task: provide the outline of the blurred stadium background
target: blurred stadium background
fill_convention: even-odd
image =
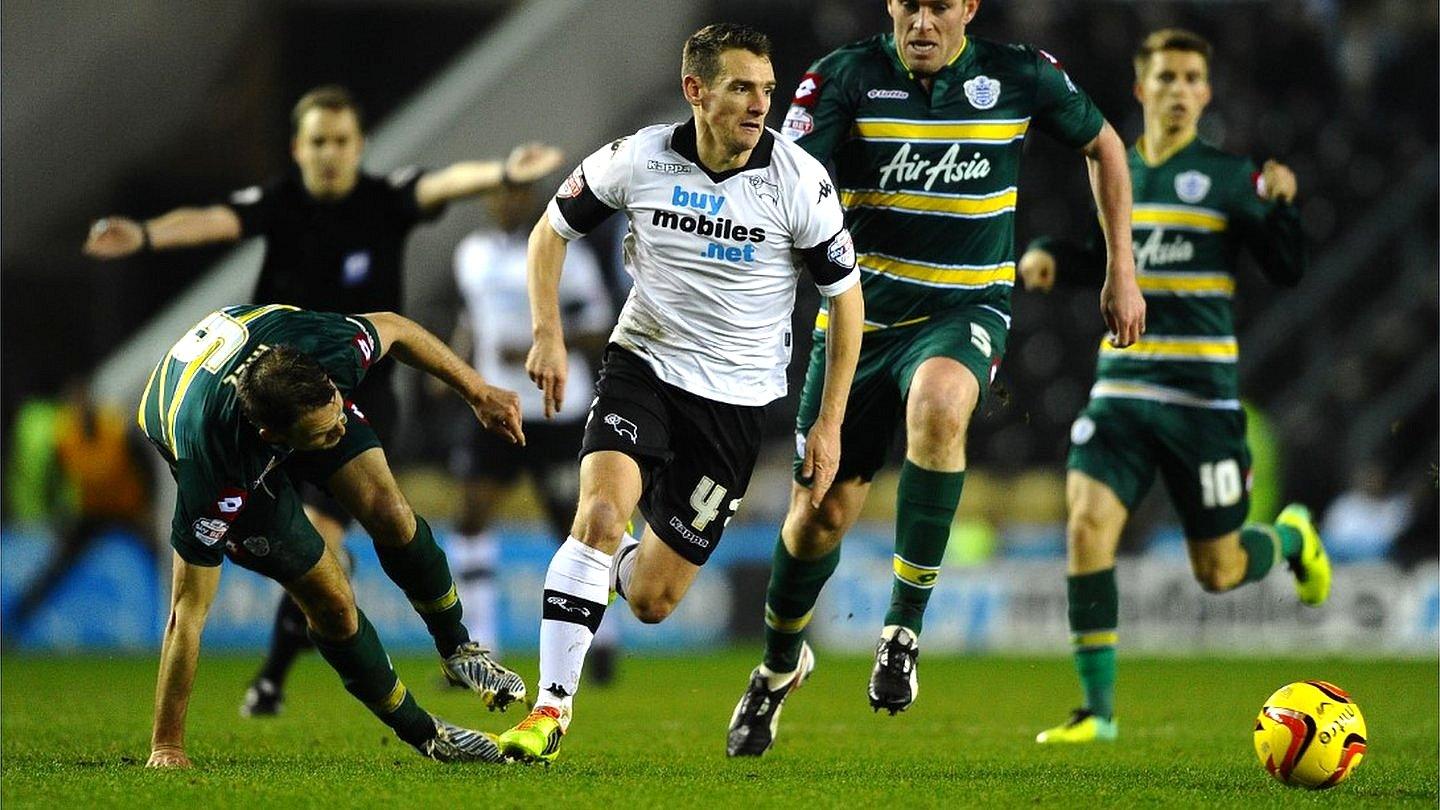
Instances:
[[[367,109],[371,171],[497,155],[519,140],[548,139],[567,149],[569,164],[599,144],[646,124],[686,116],[677,87],[679,46],[687,34],[710,20],[749,21],[774,36],[779,87],[769,123],[777,127],[796,82],[808,63],[838,45],[888,28],[881,0],[427,0],[69,3],[12,0],[0,8],[0,82],[4,103],[0,238],[0,407],[6,459],[0,593],[9,612],[74,508],[54,454],[54,421],[67,380],[90,379],[96,396],[129,415],[151,364],[183,329],[217,306],[247,299],[259,264],[259,245],[148,254],[104,266],[79,255],[89,220],[110,211],[147,217],[259,182],[288,168],[289,107],[304,90],[327,81],[348,84]],[[1271,290],[1257,272],[1244,274],[1239,299],[1243,388],[1255,421],[1257,517],[1299,499],[1317,509],[1340,564],[1330,605],[1301,613],[1284,577],[1222,597],[1206,596],[1190,578],[1178,527],[1163,500],[1152,495],[1127,533],[1121,569],[1122,621],[1126,649],[1435,655],[1440,612],[1436,559],[1437,379],[1437,123],[1436,4],[1411,0],[1303,0],[1184,2],[985,0],[971,33],[985,38],[1038,43],[1057,54],[1129,142],[1140,132],[1129,56],[1145,31],[1174,24],[1196,29],[1216,43],[1215,98],[1201,133],[1233,151],[1286,161],[1300,177],[1302,218],[1314,252],[1313,272],[1295,292]],[[1085,402],[1101,327],[1094,293],[1015,294],[1016,326],[996,397],[973,429],[969,481],[927,627],[927,650],[1066,652],[1062,470],[1070,421]],[[770,411],[771,442],[738,520],[680,612],[658,628],[621,627],[629,648],[673,651],[758,634],[768,556],[787,492],[793,395]],[[7,647],[35,650],[153,649],[158,643],[167,583],[142,532],[113,531],[86,553],[28,623],[3,626]],[[881,480],[816,616],[821,643],[859,650],[871,645],[888,597],[893,486]],[[417,509],[441,526],[454,516],[458,494],[444,463],[465,410],[427,396],[413,376],[400,376],[403,440],[388,450]],[[505,503],[501,632],[507,650],[534,647],[543,568],[552,550],[533,497],[523,492]],[[1091,212],[1081,160],[1040,136],[1030,142],[1021,189],[1019,244],[1042,232],[1078,233]],[[410,240],[407,311],[439,334],[447,334],[459,308],[450,262],[455,243],[485,220],[483,205],[461,203]],[[269,633],[276,586],[244,571],[229,571],[210,624],[207,646],[258,649]],[[367,551],[360,551],[357,596],[392,648],[427,646],[422,628]],[[154,536],[162,536],[169,514],[168,476],[156,468]],[[612,233],[603,237],[614,296],[625,294]],[[803,289],[796,334],[807,335],[815,294]],[[798,382],[809,342],[802,337],[790,375]]]

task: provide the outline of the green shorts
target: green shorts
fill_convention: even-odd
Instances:
[[[1243,526],[1249,507],[1251,455],[1245,440],[1245,413],[1240,410],[1218,410],[1133,399],[1103,397],[1092,399],[1072,426],[1067,469],[1077,470],[1109,486],[1127,509],[1133,511],[1147,493],[1158,469],[1189,540],[1205,540],[1223,536]]]
[[[952,358],[967,367],[979,381],[980,402],[984,401],[1004,353],[1009,327],[996,311],[978,305],[957,308],[918,324],[865,333],[841,431],[841,453],[836,481],[857,478],[868,481],[884,466],[897,426],[903,424],[905,399],[914,376],[922,362],[934,357]],[[805,438],[818,417],[825,377],[825,333],[816,333],[796,419],[796,454],[794,465],[796,480],[805,483],[799,475]]]
[[[199,469],[197,463],[187,459],[171,467],[181,492],[170,542],[180,556],[193,565],[217,566],[225,558],[283,584],[306,574],[321,560],[325,544],[306,514],[298,486],[304,481],[322,488],[332,475],[357,455],[381,445],[372,427],[352,413],[345,435],[335,447],[322,451],[294,454],[263,478],[259,486],[242,486],[236,481],[227,486],[209,470]]]

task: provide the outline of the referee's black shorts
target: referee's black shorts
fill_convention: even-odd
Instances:
[[[580,455],[607,450],[622,452],[637,460],[645,477],[640,507],[650,528],[670,547],[694,565],[705,564],[746,492],[760,448],[765,408],[723,403],[704,398],[660,380],[643,358],[613,344],[606,349],[586,427]]]

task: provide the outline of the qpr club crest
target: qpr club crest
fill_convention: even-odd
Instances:
[[[966,97],[976,109],[985,110],[993,108],[998,101],[1001,90],[1000,81],[981,75],[964,82],[963,87]]]
[[[1175,179],[1175,191],[1180,200],[1187,203],[1196,203],[1204,199],[1211,186],[1211,178],[1207,175],[1198,171],[1190,170],[1178,174]]]

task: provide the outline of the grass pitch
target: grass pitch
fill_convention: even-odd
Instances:
[[[1062,720],[1077,698],[1069,659],[921,658],[922,693],[914,708],[894,718],[871,713],[864,697],[868,660],[821,654],[815,677],[788,702],[777,746],[762,760],[726,760],[723,747],[728,718],[758,651],[749,649],[679,658],[626,658],[615,687],[581,687],[575,722],[555,766],[445,766],[418,758],[340,689],[337,677],[312,655],[302,660],[293,678],[284,715],[274,720],[240,720],[235,709],[257,657],[203,659],[189,715],[188,752],[198,767],[188,771],[146,771],[155,658],[38,658],[7,654],[0,666],[0,797],[5,807],[112,806],[147,807],[407,807],[800,806],[1195,806],[1272,807],[1312,805],[1437,806],[1437,662],[1261,661],[1240,659],[1120,660],[1120,742],[1086,747],[1043,748],[1031,742],[1036,731]],[[1258,765],[1250,743],[1253,719],[1265,697],[1285,682],[1319,677],[1347,688],[1365,713],[1371,737],[1369,754],[1350,779],[1332,791],[1310,794],[1276,784]],[[519,719],[519,713],[489,714],[469,695],[440,689],[435,662],[408,657],[396,666],[426,708],[452,721],[498,732]],[[533,686],[535,665],[531,659],[513,662]]]

